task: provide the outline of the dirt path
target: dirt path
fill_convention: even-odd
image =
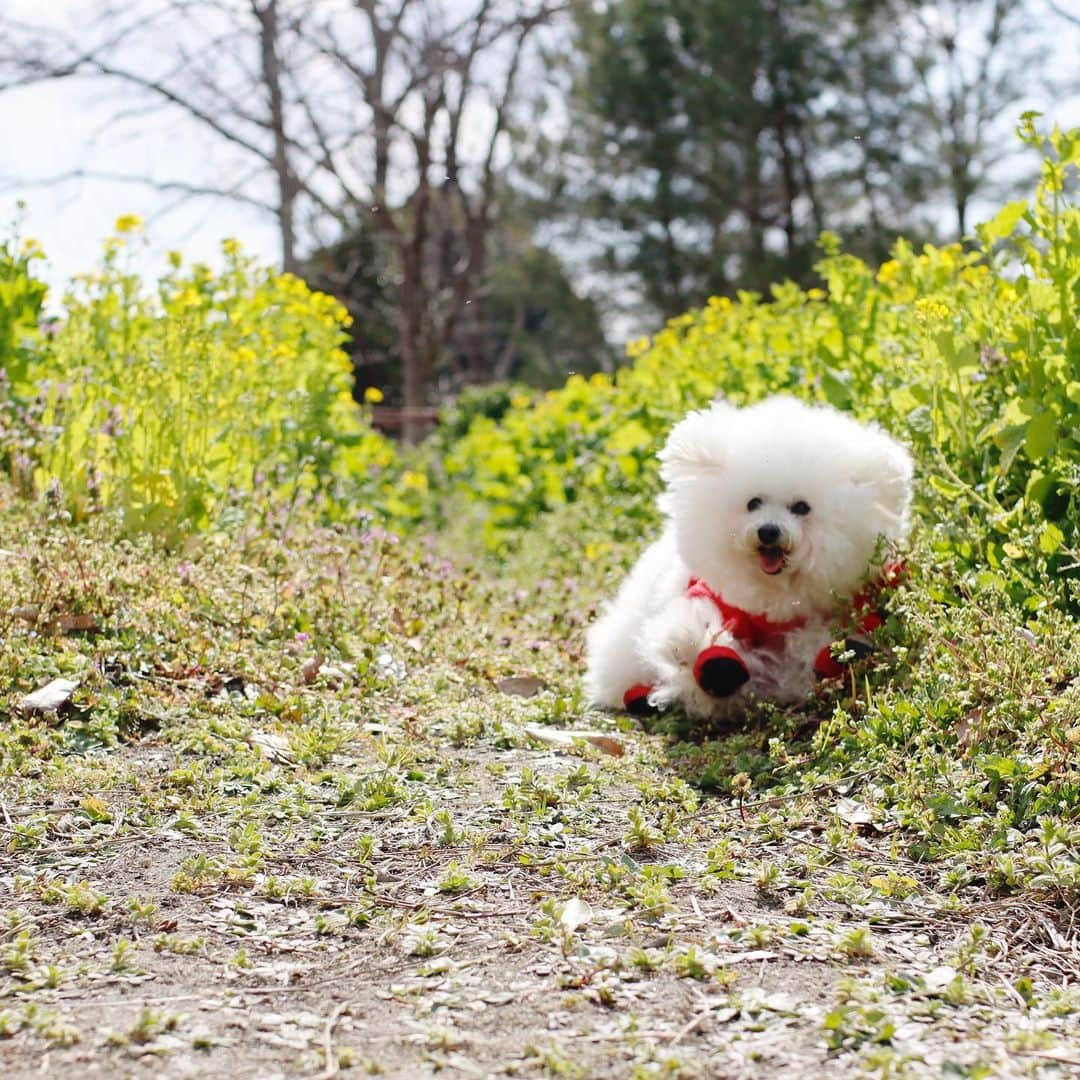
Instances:
[[[903,761],[825,753],[845,744],[835,729],[813,736],[825,712],[754,719],[741,729],[688,743],[583,709],[578,693],[581,631],[589,603],[573,578],[529,588],[451,571],[436,557],[318,532],[282,556],[275,542],[211,549],[193,561],[86,539],[61,543],[27,529],[26,545],[45,563],[15,562],[2,605],[98,606],[93,633],[55,634],[15,620],[3,642],[3,673],[11,688],[0,733],[0,906],[0,1073],[6,1077],[327,1077],[336,1075],[645,1077],[1078,1076],[1079,956],[1067,906],[1033,890],[991,893],[962,852],[975,849],[958,829],[947,835],[957,856],[926,858],[927,830],[900,796]],[[22,708],[22,695],[63,673],[79,687],[57,714]],[[564,738],[568,728],[603,733],[599,745]],[[709,794],[743,772],[742,796]],[[40,580],[69,584],[43,597]]]

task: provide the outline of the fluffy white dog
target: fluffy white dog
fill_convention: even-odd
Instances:
[[[674,428],[660,456],[665,491],[659,503],[668,521],[662,536],[642,554],[614,600],[588,632],[586,689],[593,704],[641,714],[679,701],[692,717],[724,716],[753,697],[784,703],[805,698],[818,676],[839,673],[828,648],[837,631],[872,630],[882,619],[873,609],[880,588],[896,580],[897,564],[883,563],[882,554],[906,536],[913,464],[907,450],[878,428],[866,426],[829,407],[807,405],[789,397],[774,397],[742,410],[721,402],[689,415]]]

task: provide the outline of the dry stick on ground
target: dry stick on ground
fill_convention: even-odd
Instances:
[[[326,1066],[321,1076],[324,1080],[329,1080],[340,1072],[340,1064],[333,1046],[333,1031],[340,1017],[351,1007],[351,1003],[345,1002],[335,1007],[327,1019],[324,1034],[324,1050]]]
[[[673,1047],[677,1045],[703,1023],[712,1013],[716,1011],[717,1006],[711,1006],[696,1015],[677,1032],[672,1037],[669,1044]]]

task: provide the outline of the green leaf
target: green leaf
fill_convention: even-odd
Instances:
[[[935,341],[941,355],[950,369],[955,370],[958,366],[956,349],[952,334],[946,330],[935,335]]]
[[[827,366],[823,371],[821,377],[821,386],[829,403],[835,407],[842,409],[850,407],[854,399],[851,387],[852,373]]]
[[[956,499],[965,492],[964,486],[949,482],[935,475],[929,475],[928,480],[933,488],[949,499]]]
[[[1011,777],[1018,772],[1018,764],[1015,759],[1007,758],[997,755],[989,755],[981,760],[980,766],[987,775],[998,779]]]
[[[1008,472],[1024,440],[1026,432],[1026,427],[1021,425],[1009,428],[995,436],[995,441],[1000,447],[1002,452],[999,467],[1000,475],[1005,476]]]
[[[1031,398],[1023,398],[1013,397],[1007,402],[1003,416],[1004,421],[1009,425],[1026,424],[1029,419],[1036,414],[1038,407],[1038,402]]]
[[[1033,418],[1027,427],[1025,438],[1025,449],[1029,457],[1034,461],[1039,461],[1045,458],[1056,446],[1058,437],[1057,418],[1053,412],[1043,412]]]
[[[1043,528],[1038,541],[1040,550],[1047,555],[1052,555],[1061,547],[1065,539],[1064,534],[1058,526],[1052,523],[1046,523]]]
[[[1018,200],[1005,205],[994,218],[979,227],[985,240],[991,243],[1011,235],[1028,208],[1027,200]]]
[[[625,454],[649,445],[653,439],[651,434],[638,420],[630,420],[614,431],[608,441],[608,450],[615,454]]]

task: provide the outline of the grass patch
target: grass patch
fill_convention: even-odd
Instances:
[[[9,499],[0,605],[8,621],[0,657],[6,691],[0,721],[6,909],[1,970],[8,1062],[89,1054],[114,1066],[133,1056],[195,1057],[212,1074],[239,1045],[255,1067],[326,1068],[328,1022],[333,1054],[393,1072],[461,1062],[518,1073],[618,1070],[645,1076],[755,1067],[995,1070],[1009,1054],[1018,1072],[1069,1059],[1076,1030],[1074,908],[1078,897],[1077,634],[1052,606],[1019,622],[999,593],[953,571],[923,534],[910,560],[914,572],[895,598],[887,645],[849,682],[794,710],[763,709],[725,731],[696,729],[674,715],[649,730],[581,708],[582,633],[628,547],[591,562],[575,550],[491,572],[382,533],[295,520],[285,542],[274,528],[208,535],[175,554],[121,536],[105,517],[76,529]],[[25,712],[21,698],[58,676],[78,685],[56,713]],[[563,727],[602,731],[625,752],[618,757],[582,741],[553,747],[534,734]]]

